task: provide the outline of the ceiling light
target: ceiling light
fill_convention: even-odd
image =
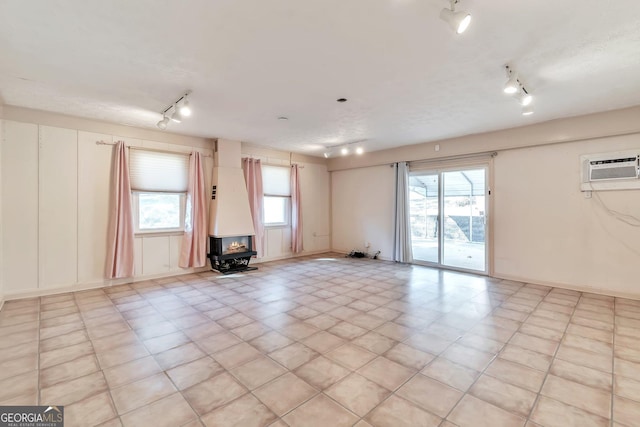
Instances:
[[[343,156],[345,156],[349,154],[349,149],[346,147],[342,147],[340,151]]]
[[[533,99],[532,95],[528,94],[523,88],[522,92],[520,92],[517,96],[517,98],[519,102],[522,106],[526,106],[530,105],[533,100]]]
[[[174,111],[171,117],[171,120],[177,123],[179,123],[181,122],[183,117],[182,116],[180,109],[177,107],[177,103],[175,106],[174,104]]]
[[[455,6],[460,0],[450,0],[450,9],[445,8],[441,11],[440,15],[441,19],[448,23],[457,34],[463,33],[468,27],[471,21],[471,16],[468,12],[464,11],[455,12]]]
[[[189,117],[192,113],[192,111],[189,105],[189,101],[186,99],[186,95],[185,95],[183,104],[182,105],[180,108],[180,112],[181,116],[185,117]]]
[[[522,115],[524,116],[528,116],[533,114],[534,112],[533,106],[531,105],[529,105],[522,108]]]
[[[324,152],[323,154],[325,158],[329,158],[331,153],[327,151],[328,152]]]
[[[157,127],[162,130],[165,130],[170,120],[166,115],[163,115],[163,119],[161,120],[157,123]]]
[[[365,152],[364,151],[363,147],[359,146],[360,147],[357,147],[355,151],[357,153],[355,154],[361,155]]]
[[[507,65],[505,66],[506,74],[508,79],[503,88],[504,92],[508,94],[514,94],[520,91],[521,87],[517,74]]]
[[[187,91],[187,92],[166,108],[161,112],[163,119],[157,123],[157,127],[162,130],[166,130],[170,120],[175,122],[180,123],[184,117],[189,117],[192,113],[187,97],[190,95],[191,91]],[[173,109],[173,112],[169,117],[168,112]]]

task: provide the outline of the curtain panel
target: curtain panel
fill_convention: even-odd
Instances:
[[[291,217],[292,239],[292,253],[299,253],[303,251],[303,234],[302,223],[301,200],[301,196],[299,174],[299,167],[296,163],[291,166]]]
[[[204,267],[207,262],[207,229],[206,222],[207,218],[206,193],[204,174],[203,159],[201,153],[194,151],[190,157],[186,200],[185,219],[185,229],[182,241],[181,252],[179,262],[180,268],[187,268]]]
[[[107,248],[107,257],[105,269],[105,276],[110,279],[132,277],[134,273],[134,233],[131,202],[131,189],[127,159],[126,147],[124,141],[118,141],[113,148],[113,154],[111,178],[109,222]]]
[[[247,189],[255,233],[253,240],[253,247],[257,253],[257,258],[264,257],[264,236],[263,213],[263,188],[261,163],[260,159],[242,158],[242,166]]]
[[[407,162],[400,162],[395,164],[395,180],[396,184],[395,199],[394,250],[394,261],[405,263],[409,263],[413,262],[412,253],[409,204],[409,170]]]

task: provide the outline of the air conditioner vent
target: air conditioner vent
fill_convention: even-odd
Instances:
[[[640,189],[640,149],[636,151],[616,152],[581,156],[582,176],[581,190],[586,191],[609,190]]]

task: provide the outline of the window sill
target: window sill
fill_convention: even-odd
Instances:
[[[181,236],[184,234],[184,230],[173,230],[163,231],[157,230],[159,231],[138,231],[134,233],[134,237],[138,238],[139,237],[152,237],[173,236]]]
[[[264,228],[267,229],[284,229],[289,228],[292,226],[289,224],[279,224],[275,225],[264,225]]]

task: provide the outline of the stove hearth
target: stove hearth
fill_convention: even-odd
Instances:
[[[258,253],[253,250],[251,236],[246,236],[218,237],[210,236],[210,250],[209,257],[212,268],[224,274],[229,274],[239,272],[257,270],[257,267],[249,267],[250,258]]]

